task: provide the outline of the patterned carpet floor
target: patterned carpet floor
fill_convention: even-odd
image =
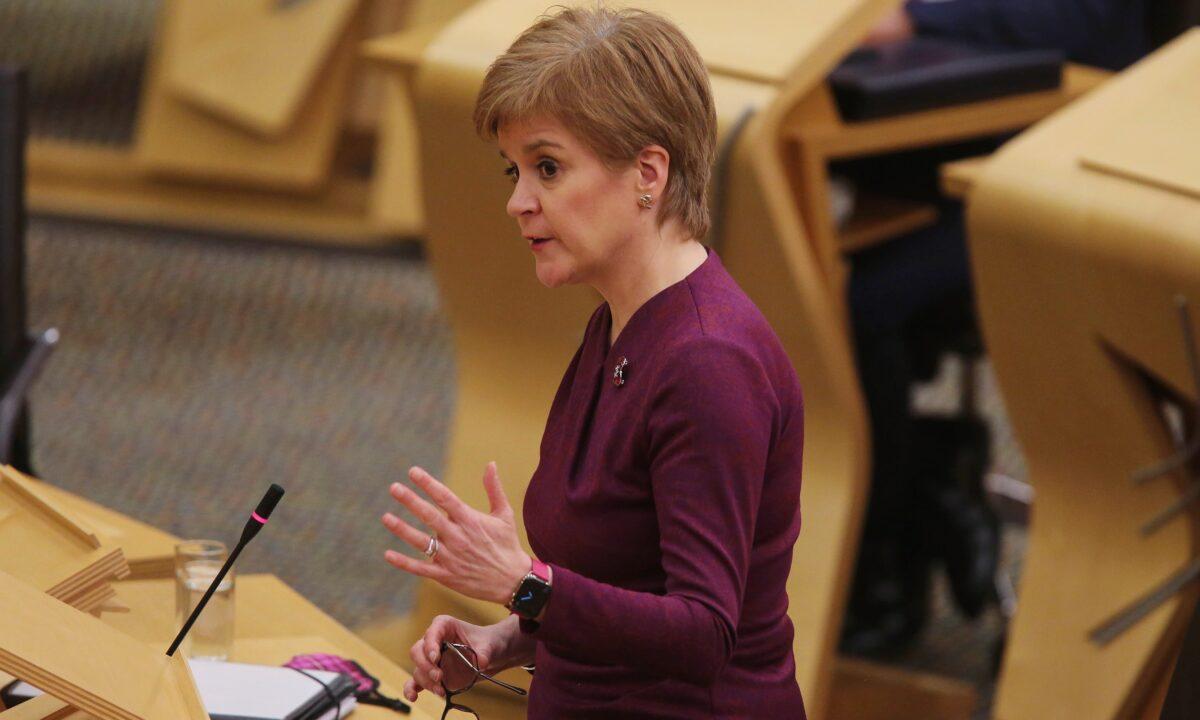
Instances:
[[[202,240],[179,233],[39,218],[31,223],[28,238],[31,327],[59,327],[63,338],[33,395],[34,462],[44,478],[181,536],[235,539],[246,514],[272,481],[288,490],[277,518],[240,560],[241,571],[273,571],[345,623],[356,624],[405,610],[409,602],[409,581],[381,560],[390,537],[377,520],[391,502],[386,487],[413,463],[440,472],[454,387],[452,351],[432,280],[423,261],[402,255],[344,255],[299,248]]]

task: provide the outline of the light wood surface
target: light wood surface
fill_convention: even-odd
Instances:
[[[1062,86],[1058,89],[941,108],[862,122],[843,122],[836,107],[831,91],[824,83],[816,85],[793,105],[781,131],[792,149],[797,190],[797,200],[808,232],[835,297],[842,298],[847,275],[842,254],[919,227],[929,217],[907,216],[909,223],[897,225],[891,213],[873,215],[869,209],[850,237],[836,230],[829,205],[828,169],[830,161],[942,144],[1014,131],[1027,127],[1098,87],[1111,73],[1070,63],[1065,68]]]
[[[352,17],[361,3],[357,0],[323,0],[280,7],[275,2],[247,1],[219,32],[207,33],[179,52],[177,60],[171,64],[166,82],[168,91],[228,121],[268,138],[276,137],[287,129],[297,118]]]
[[[361,37],[361,13],[356,11],[339,35],[337,44],[321,67],[295,118],[287,124],[287,129],[266,138],[197,108],[173,92],[169,79],[176,78],[189,59],[233,29],[245,25],[253,27],[265,3],[236,0],[170,0],[163,4],[145,77],[136,137],[136,159],[147,169],[163,175],[279,189],[315,189],[328,177],[344,114],[347,88]],[[257,26],[264,30],[264,40],[284,41],[259,22]],[[329,16],[328,22],[343,22],[335,15]]]
[[[898,236],[934,224],[938,217],[937,209],[934,205],[880,195],[860,194],[856,199],[853,213],[845,225],[838,230],[838,247],[842,253],[854,252],[881,243]]]
[[[817,111],[815,105],[800,105],[796,114],[789,118],[786,132],[792,138],[815,146],[828,158],[845,158],[951,142],[1019,130],[1037,122],[1103,84],[1112,75],[1107,71],[1069,63],[1064,68],[1063,82],[1060,88],[928,110],[862,122],[843,122],[835,112]],[[833,102],[823,85],[818,91]]]
[[[94,611],[113,596],[109,582],[129,574],[128,565],[119,546],[102,544],[92,530],[81,525],[74,516],[45,494],[25,476],[9,466],[0,466],[0,569],[66,603],[86,612]]]
[[[28,483],[41,495],[57,503],[80,525],[96,536],[105,545],[119,546],[129,564],[131,578],[173,576],[174,560],[174,545],[179,541],[177,537],[146,524],[128,517],[50,484],[26,476]]]
[[[307,242],[369,247],[392,245],[401,239],[414,237],[421,228],[371,216],[368,202],[372,191],[369,181],[337,174],[318,193],[302,195],[177,181],[149,176],[131,153],[125,150],[35,139],[28,146],[27,205],[32,212],[140,223],[166,227],[242,233]]]
[[[961,720],[972,716],[979,702],[978,694],[971,684],[930,674],[912,672],[854,659],[842,658],[838,661],[829,716],[832,720]]]
[[[439,0],[412,3],[410,23],[401,32],[376,39],[363,44],[363,56],[373,62],[382,76],[381,111],[374,173],[370,193],[370,216],[377,222],[392,226],[413,228],[423,232],[425,224],[424,211],[425,192],[421,180],[421,161],[412,91],[412,79],[425,48],[454,17],[473,4],[476,0]]]
[[[961,199],[966,199],[988,160],[987,156],[967,158],[943,164],[939,169],[941,190],[946,196]]]
[[[171,658],[88,615],[66,605],[6,573],[0,574],[0,668],[101,720],[207,720],[185,662],[180,655]]]
[[[34,599],[0,572],[0,642],[0,679],[6,672],[22,678],[86,711],[68,715],[64,720],[105,720],[126,715],[112,713],[110,696],[121,698],[126,687],[107,688],[113,677],[153,677],[149,667],[166,659],[164,652],[177,631],[173,578],[133,579],[113,584],[116,599],[126,610],[121,613],[105,613],[99,621],[43,596]],[[273,575],[240,575],[235,596],[235,639],[232,658],[239,661],[278,664],[300,653],[326,652],[354,659],[381,680],[381,692],[397,698],[410,675],[361,638],[337,622]],[[98,522],[99,534],[137,541],[151,541],[146,550],[161,549],[163,541],[173,544],[175,537],[58,488],[34,481],[33,486],[74,512],[83,511]],[[414,707],[413,718],[440,717],[442,700],[426,692]],[[391,710],[359,705],[354,717],[375,718],[395,717]],[[48,673],[62,671],[73,689],[63,692],[64,682],[44,680]],[[92,664],[83,657],[95,645],[105,647]],[[84,694],[95,693],[98,686],[106,691],[96,699],[78,700]],[[6,614],[17,606],[27,607],[22,613]],[[194,716],[178,714],[164,717],[179,720]],[[140,720],[157,720],[157,715],[138,715]],[[34,720],[14,714],[12,720]],[[53,632],[42,631],[45,626],[56,628]]]
[[[62,720],[83,714],[68,704],[50,695],[42,695],[30,699],[11,709],[0,711],[0,720]]]
[[[381,680],[381,692],[397,698],[410,675],[273,575],[239,575],[235,597],[235,635],[233,658],[250,662],[282,663],[297,653],[328,652],[355,660]],[[152,647],[165,649],[176,633],[173,579],[124,581],[116,586],[118,597],[131,608],[128,614],[103,616],[104,623]],[[442,700],[424,692],[414,711],[413,717],[440,716]],[[395,717],[393,712],[361,705],[355,712],[355,717],[373,718]],[[321,640],[308,644],[294,639],[298,636],[315,637]]]
[[[1178,474],[1136,486],[1131,474],[1172,454],[1172,441],[1144,378],[1149,375],[1192,403],[1199,401],[1188,367],[1174,298],[1189,297],[1195,324],[1200,296],[1200,204],[1192,194],[1166,188],[1200,181],[1200,164],[1187,164],[1196,146],[1195,126],[1164,119],[1200,117],[1200,96],[1180,84],[1200,73],[1200,30],[1191,32],[1005,146],[985,164],[969,196],[968,230],[983,331],[1013,425],[1028,462],[1030,480],[1037,493],[1021,581],[1019,610],[1011,627],[994,713],[1001,720],[1041,717],[1106,718],[1157,717],[1153,707],[1196,599],[1195,583],[1104,647],[1088,641],[1089,631],[1192,560],[1200,541],[1197,513],[1185,513],[1148,538],[1140,534],[1141,525],[1180,496],[1185,478]],[[1083,160],[1107,155],[1117,139],[1129,146],[1113,153],[1157,181],[1144,182],[1090,169]],[[1148,158],[1138,153],[1154,148],[1160,153]]]
[[[1195,101],[1196,94],[1195,85],[1186,77],[1165,78],[1157,83],[1137,87],[1129,91],[1128,105],[1112,109],[1114,115],[1107,121],[1111,129],[1105,142],[1097,141],[1081,155],[1080,160],[1085,167],[1190,196],[1200,201],[1200,141],[1179,143],[1178,138],[1200,133],[1200,102]],[[1143,108],[1147,105],[1160,106],[1160,112],[1147,114]],[[1161,107],[1161,97],[1178,98],[1167,107]],[[1137,133],[1123,134],[1131,127],[1137,127]]]

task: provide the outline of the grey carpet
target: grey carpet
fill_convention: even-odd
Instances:
[[[235,539],[247,513],[270,482],[280,482],[288,491],[277,518],[244,555],[242,571],[273,571],[343,622],[353,625],[406,609],[411,581],[381,560],[390,537],[377,520],[392,503],[385,489],[412,463],[440,472],[454,385],[452,355],[434,284],[422,261],[400,257],[347,255],[288,247],[205,241],[179,233],[43,219],[31,223],[28,246],[31,324],[35,327],[59,326],[63,339],[33,396],[34,460],[44,478],[181,536]]]

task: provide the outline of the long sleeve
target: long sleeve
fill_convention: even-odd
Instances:
[[[558,655],[587,662],[619,664],[654,675],[708,685],[717,679],[734,649],[769,453],[780,422],[780,407],[763,367],[744,349],[724,340],[702,337],[687,341],[662,364],[646,402],[643,422],[666,595],[628,590],[599,582],[554,565],[553,593],[541,623],[531,634]]]
[[[909,0],[905,8],[919,33],[1011,47],[1060,49],[1072,60],[1117,69],[1124,67],[1145,52],[1145,0]]]

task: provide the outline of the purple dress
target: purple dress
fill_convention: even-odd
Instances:
[[[795,372],[778,339],[761,314],[711,252],[687,278],[661,291],[637,310],[610,349],[611,314],[606,304],[596,310],[552,404],[542,442],[539,463],[524,500],[524,519],[534,553],[553,568],[553,593],[540,625],[522,623],[522,629],[538,641],[529,718],[805,718],[797,683],[785,586],[799,529],[803,416],[801,392]]]

